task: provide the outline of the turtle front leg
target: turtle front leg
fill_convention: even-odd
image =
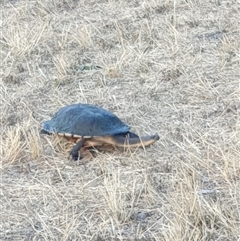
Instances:
[[[72,149],[70,153],[71,157],[72,155],[73,160],[77,161],[77,160],[82,158],[81,154],[81,152],[79,157],[79,151],[83,146],[86,140],[83,138],[72,148]]]

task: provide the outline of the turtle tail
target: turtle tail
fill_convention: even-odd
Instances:
[[[143,147],[148,146],[152,144],[158,140],[159,140],[159,138],[158,134],[145,136],[140,137],[135,134],[131,132],[128,132],[127,135],[116,135],[113,137],[115,142],[115,145],[119,147],[128,147],[126,146],[133,147]]]
[[[44,134],[51,135],[51,133],[43,129],[40,131],[40,134]]]

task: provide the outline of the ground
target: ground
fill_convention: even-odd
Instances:
[[[239,224],[240,184],[240,129],[239,22],[239,3],[235,1],[186,1],[154,0],[146,1],[108,0],[68,1],[62,0],[44,1],[2,0],[1,5],[1,30],[0,47],[1,79],[0,83],[1,119],[0,133],[1,159],[1,223],[0,240],[56,240],[60,241],[87,240],[98,241],[109,240],[204,241],[237,241],[240,237]],[[68,158],[72,145],[63,139],[55,136],[44,136],[39,134],[43,121],[50,119],[59,108],[72,103],[91,103],[110,110],[130,126],[135,133],[142,135],[159,133],[160,140],[147,149],[119,150],[108,152],[96,152],[93,160],[83,165]]]

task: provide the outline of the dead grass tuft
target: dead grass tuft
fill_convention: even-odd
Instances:
[[[3,162],[6,162],[12,164],[13,162],[21,160],[22,155],[24,152],[26,145],[26,143],[22,141],[22,134],[23,134],[20,126],[16,126],[15,128],[11,127],[6,130],[6,137],[5,139],[1,141],[3,153],[2,154],[3,158]]]

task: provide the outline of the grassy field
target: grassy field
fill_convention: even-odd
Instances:
[[[86,1],[44,0],[40,1],[2,0],[1,5],[1,15],[0,62],[1,66],[0,97],[1,124],[0,128],[1,180],[0,206],[1,212],[0,239],[6,241],[31,240],[38,241],[42,240],[71,241],[81,240],[102,241],[236,241],[240,239],[240,93],[239,50],[240,46],[239,17],[239,2],[230,0],[202,1],[187,0],[171,1],[90,0]],[[159,133],[161,139],[147,149],[119,150],[108,152],[98,152],[93,160],[83,165],[68,158],[72,144],[57,136],[43,136],[39,134],[43,121],[50,119],[59,108],[72,103],[92,103],[111,111],[132,127],[132,131],[140,135]]]

